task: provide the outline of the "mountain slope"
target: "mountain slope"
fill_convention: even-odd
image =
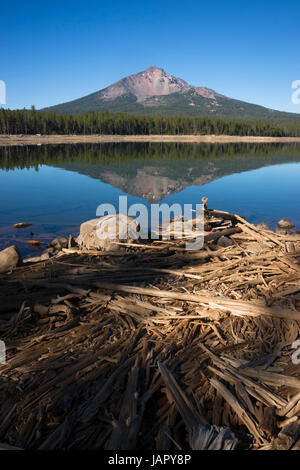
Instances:
[[[68,113],[73,114],[100,111],[122,112],[138,114],[184,115],[191,116],[211,116],[225,118],[270,120],[282,122],[287,121],[295,121],[300,122],[300,114],[287,113],[269,109],[258,105],[252,104],[226,97],[208,88],[191,86],[186,82],[167,73],[154,65],[142,72],[128,76],[106,88],[76,100],[43,109],[44,112]]]

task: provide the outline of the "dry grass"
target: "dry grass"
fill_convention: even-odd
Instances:
[[[38,145],[42,144],[85,143],[127,142],[174,142],[199,143],[203,142],[210,143],[282,143],[300,142],[300,137],[283,137],[241,136],[217,135],[139,135],[133,136],[127,135],[125,136],[117,135],[42,135],[0,135],[0,146],[17,145]]]

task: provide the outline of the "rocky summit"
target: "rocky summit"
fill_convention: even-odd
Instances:
[[[123,112],[135,114],[158,114],[166,116],[176,115],[197,116],[210,116],[224,118],[247,119],[258,119],[280,121],[300,121],[300,115],[272,110],[261,106],[229,98],[209,88],[200,86],[193,86],[182,79],[165,72],[162,68],[152,65],[144,71],[130,75],[107,87],[96,92],[75,100],[43,109],[46,112],[69,113],[74,114],[78,113],[108,111],[113,112]]]

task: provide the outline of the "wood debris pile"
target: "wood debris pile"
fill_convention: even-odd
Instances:
[[[183,240],[158,240],[147,245],[121,247],[117,252],[79,252],[74,249],[64,249],[61,254],[46,261],[18,268],[0,279],[0,339],[6,343],[7,360],[0,368],[0,443],[25,449],[237,449],[300,449],[300,371],[293,343],[300,337],[300,235],[286,236],[258,228],[238,216],[218,211],[206,210],[206,228],[204,248],[199,251],[185,251]],[[233,244],[224,247],[217,243],[224,236]]]

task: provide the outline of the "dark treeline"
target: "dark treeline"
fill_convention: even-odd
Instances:
[[[276,137],[295,136],[300,136],[300,125],[296,123],[275,123],[268,121],[245,121],[231,120],[207,117],[191,117],[181,116],[167,117],[147,115],[131,115],[123,113],[114,113],[104,112],[73,115],[66,114],[44,113],[34,110],[14,110],[0,109],[0,134],[70,134],[131,135],[161,135],[204,134],[251,136],[272,136]]]
[[[42,165],[61,166],[67,163],[72,164],[82,163],[88,165],[96,165],[99,170],[108,165],[116,170],[120,169],[124,171],[125,164],[138,164],[159,166],[160,165],[167,166],[169,176],[178,161],[182,173],[182,163],[186,161],[185,166],[194,165],[196,161],[203,161],[206,165],[213,160],[224,159],[224,167],[230,167],[230,160],[242,159],[247,161],[250,169],[257,166],[256,160],[260,160],[260,166],[300,160],[300,144],[294,143],[284,144],[280,143],[272,144],[239,143],[217,144],[195,143],[103,143],[99,144],[73,144],[15,146],[0,147],[0,169],[7,170],[37,168]],[[247,168],[243,163],[243,169]]]

